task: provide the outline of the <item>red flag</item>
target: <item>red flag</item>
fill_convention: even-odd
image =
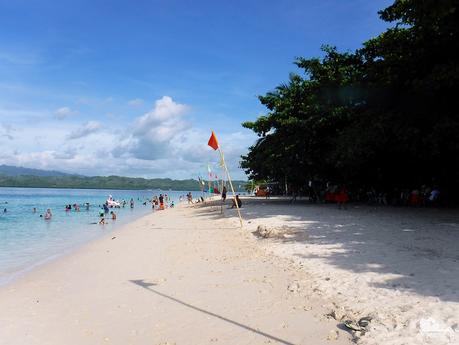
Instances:
[[[214,149],[215,150],[217,150],[219,147],[219,145],[216,137],[213,131],[212,132],[211,136],[208,142],[208,145]]]

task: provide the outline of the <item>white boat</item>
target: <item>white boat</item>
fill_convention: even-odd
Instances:
[[[116,207],[117,207],[117,208],[121,206],[120,202],[116,201],[113,199],[112,195],[109,195],[107,200],[106,201],[107,206],[111,208]]]

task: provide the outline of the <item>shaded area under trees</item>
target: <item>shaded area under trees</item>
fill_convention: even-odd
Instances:
[[[275,90],[259,97],[260,101],[269,111],[254,122],[244,122],[243,126],[252,130],[260,137],[242,159],[241,165],[252,179],[265,179],[283,184],[288,183],[295,191],[307,185],[310,180],[330,181],[347,184],[356,188],[373,188],[386,191],[417,188],[424,184],[441,188],[443,197],[451,199],[459,194],[459,98],[457,93],[459,76],[459,41],[458,37],[459,25],[458,1],[446,0],[437,1],[429,0],[396,0],[391,6],[379,12],[381,19],[393,23],[393,27],[365,42],[361,48],[353,52],[340,52],[332,46],[323,46],[324,58],[297,58],[295,64],[304,71],[304,75],[291,74],[287,83],[279,85]]]

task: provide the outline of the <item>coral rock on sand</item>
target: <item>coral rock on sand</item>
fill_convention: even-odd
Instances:
[[[296,231],[292,228],[284,225],[285,226],[277,227],[270,227],[263,225],[258,225],[257,229],[253,233],[255,236],[263,238],[282,238],[289,237],[289,235],[291,235]]]

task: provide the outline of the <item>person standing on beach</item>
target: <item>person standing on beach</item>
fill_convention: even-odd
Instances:
[[[346,205],[349,200],[348,192],[346,187],[343,184],[335,196],[335,199],[338,205],[339,209],[341,209],[341,208],[345,209],[347,208]]]
[[[239,199],[239,195],[236,195],[235,199],[232,200],[232,207],[230,208],[236,208],[234,207],[241,208],[242,206],[242,202],[240,198]],[[237,202],[237,207],[236,205]]]
[[[222,202],[225,203],[227,194],[227,191],[226,186],[223,186],[222,193]]]

